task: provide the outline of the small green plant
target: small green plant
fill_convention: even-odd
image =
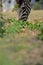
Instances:
[[[40,33],[39,33],[37,38],[41,40],[43,40],[43,22],[41,22],[40,25],[39,29]]]
[[[8,27],[6,27],[6,31],[9,33],[15,33],[20,32],[22,28],[26,26],[26,22],[18,21],[20,20],[15,20],[15,18],[10,18],[8,19],[7,19],[9,23],[10,23]]]
[[[33,26],[33,29],[37,29],[38,30],[40,26],[40,22],[37,20],[35,20],[35,22]]]
[[[19,20],[12,19],[8,19],[8,20],[10,24],[8,27],[6,27],[7,32],[10,33],[15,33],[20,31],[22,27],[21,24],[23,23],[18,21]]]

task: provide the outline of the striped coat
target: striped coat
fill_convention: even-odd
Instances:
[[[31,10],[31,8],[30,4],[31,0],[16,0],[17,4],[19,4],[19,19],[23,21],[26,21],[28,18],[29,14]]]

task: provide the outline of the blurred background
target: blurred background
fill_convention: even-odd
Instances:
[[[0,7],[2,7],[2,11],[10,11],[14,9],[16,2],[15,0],[0,0]],[[32,9],[33,9],[35,10],[40,9],[38,10],[43,9],[43,0],[31,0],[31,5]]]

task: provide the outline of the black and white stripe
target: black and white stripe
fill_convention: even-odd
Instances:
[[[20,18],[19,19],[23,21],[26,21],[31,10],[30,1],[31,0],[24,0],[20,7],[19,16]]]

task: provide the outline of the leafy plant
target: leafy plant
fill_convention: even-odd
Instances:
[[[36,30],[37,30],[41,33],[38,33],[37,38],[43,40],[43,22],[40,22],[37,20],[34,21],[34,24],[31,23],[27,21],[22,22],[24,21],[17,20],[14,18],[9,18],[5,21],[7,21],[9,25],[4,28],[3,25],[4,27],[4,23],[1,19],[0,22],[0,35],[4,36],[3,35],[3,34],[6,30],[6,33],[12,34],[13,32],[13,34],[18,33],[24,28],[26,27],[31,30],[33,31]]]
[[[43,40],[43,22],[41,22],[40,25],[39,30],[40,32],[37,37],[38,39]]]
[[[8,20],[10,24],[8,27],[6,27],[7,32],[9,33],[13,33],[20,32],[20,31],[23,27],[23,26],[26,24],[21,21],[13,19],[8,19]]]
[[[0,37],[3,37],[4,31],[5,33],[4,26],[4,22],[2,21],[0,21]]]

